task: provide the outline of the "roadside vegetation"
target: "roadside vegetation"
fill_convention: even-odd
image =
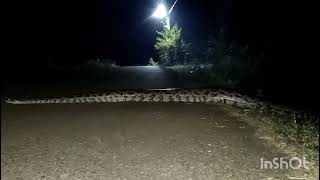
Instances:
[[[272,145],[278,148],[284,152],[292,157],[305,157],[310,162],[309,166],[310,170],[306,172],[312,176],[319,177],[319,171],[318,173],[319,165],[319,118],[317,119],[305,118],[297,120],[293,118],[283,117],[277,116],[269,112],[258,112],[254,110],[242,110],[241,113],[241,119],[247,122],[251,125],[257,128],[256,135],[260,138],[266,141]]]
[[[172,27],[165,21],[163,21],[163,30],[159,33],[154,46],[158,55],[157,58],[150,58],[149,64],[158,65],[169,67],[172,66],[181,67],[181,69],[171,68],[180,72],[185,69],[184,75],[192,76],[193,80],[202,83],[206,83],[211,87],[233,88],[237,86],[242,82],[247,81],[257,72],[264,58],[264,54],[262,52],[251,50],[248,45],[241,45],[228,39],[227,38],[226,31],[222,26],[218,31],[211,34],[208,38],[207,46],[198,53],[192,45],[192,43],[187,43],[183,37],[183,31],[177,24]],[[208,68],[207,64],[210,64],[210,68]],[[190,66],[192,67],[190,71]]]

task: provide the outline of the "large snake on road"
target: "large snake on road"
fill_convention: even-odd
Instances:
[[[155,102],[168,103],[172,102],[181,103],[216,103],[234,105],[241,108],[246,108],[255,109],[261,112],[268,112],[279,116],[285,116],[291,118],[295,120],[316,118],[319,120],[318,114],[314,114],[308,113],[301,111],[294,110],[290,108],[286,107],[277,106],[267,102],[263,102],[255,98],[251,98],[247,96],[234,92],[229,92],[224,90],[216,89],[199,89],[187,90],[181,89],[165,90],[161,90],[141,90],[133,91],[135,90],[121,91],[110,91],[99,94],[90,93],[78,96],[68,97],[55,98],[33,99],[7,99],[6,102],[12,104],[42,104],[65,103],[110,103],[133,102]]]

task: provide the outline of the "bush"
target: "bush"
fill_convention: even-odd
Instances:
[[[230,82],[233,87],[249,79],[256,73],[264,57],[264,53],[254,53],[249,49],[248,45],[242,46],[238,44],[227,39],[223,28],[221,28],[219,32],[214,36],[211,37],[208,42],[208,46],[204,57],[208,61],[214,64],[214,68],[212,69],[212,73],[215,78],[221,82],[226,82],[226,84],[230,84]]]
[[[149,60],[149,64],[147,65],[152,66],[157,66],[158,64],[159,63],[153,60],[155,59],[151,58]]]

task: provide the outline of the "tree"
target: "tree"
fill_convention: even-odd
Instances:
[[[176,25],[175,25],[171,28],[169,23],[167,19],[162,22],[163,24],[163,29],[161,32],[157,31],[158,36],[157,36],[156,40],[156,44],[154,46],[159,55],[159,63],[166,65],[171,65],[175,63],[179,62],[179,59],[182,59],[189,50],[189,48],[191,44],[186,43],[182,38],[181,35],[181,28]]]
[[[232,43],[228,41],[227,37],[226,39],[225,30],[222,28],[220,28],[217,34],[214,36],[209,37],[208,46],[206,56],[207,60],[215,64],[219,64],[223,62],[225,57],[229,55],[230,55],[232,47]]]
[[[177,55],[178,59],[174,61],[181,64],[187,64],[188,58],[187,56],[190,55],[191,47],[191,43],[186,43],[186,41],[184,41],[181,37],[181,41],[180,39],[177,50]]]
[[[213,71],[216,77],[226,82],[230,82],[233,84],[237,84],[251,77],[256,71],[258,69],[261,62],[264,57],[262,52],[257,55],[253,54],[251,49],[249,49],[248,45],[243,46],[238,43],[232,41],[227,38],[226,33],[223,28],[220,28],[216,35],[209,38],[206,54],[207,61],[213,63],[214,67]]]

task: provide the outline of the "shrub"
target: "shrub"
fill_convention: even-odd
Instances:
[[[152,66],[157,66],[158,64],[159,63],[153,60],[155,59],[151,58],[149,60],[149,64],[147,65]]]

